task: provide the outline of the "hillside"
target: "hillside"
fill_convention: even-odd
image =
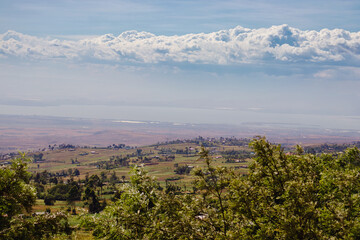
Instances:
[[[68,171],[79,170],[80,174],[75,177],[83,180],[86,175],[100,174],[103,172],[109,176],[115,172],[118,177],[123,176],[127,179],[130,169],[132,165],[143,165],[148,172],[162,182],[168,180],[177,181],[184,184],[191,181],[192,176],[188,174],[178,174],[174,171],[183,167],[193,168],[204,164],[196,160],[199,158],[198,153],[202,145],[209,147],[213,156],[216,165],[223,165],[240,169],[240,172],[245,172],[249,160],[251,156],[251,152],[248,146],[249,140],[245,139],[228,138],[206,139],[201,137],[190,140],[179,140],[161,143],[140,147],[133,147],[122,144],[117,145],[113,144],[106,147],[82,147],[71,145],[51,145],[39,152],[34,152],[27,154],[34,160],[29,166],[29,170],[34,173],[49,172],[65,179],[69,178]]]

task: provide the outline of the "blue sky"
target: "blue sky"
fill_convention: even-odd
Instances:
[[[0,78],[2,89],[0,114],[29,114],[128,119],[139,120],[176,121],[179,116],[168,118],[168,108],[179,109],[179,114],[185,109],[205,109],[219,111],[209,119],[207,114],[195,116],[193,110],[188,118],[181,118],[185,122],[235,123],[242,119],[223,120],[222,111],[235,111],[254,116],[252,121],[273,121],[283,122],[284,114],[289,114],[287,120],[301,124],[313,123],[325,127],[335,116],[353,120],[351,126],[338,126],[347,128],[359,126],[360,107],[356,104],[360,98],[360,1],[335,1],[198,1],[12,1],[2,0],[0,4]],[[123,106],[133,106],[139,112],[113,113]],[[307,121],[290,114],[306,115]],[[254,113],[261,113],[261,119],[256,119]],[[156,115],[150,114],[155,107],[158,111]],[[330,125],[335,128],[339,121]],[[67,111],[70,107],[78,110]]]
[[[297,1],[276,0],[270,1],[263,0],[257,1],[226,0],[222,1],[216,0],[197,1],[187,0],[171,1],[167,0],[135,1],[137,0],[120,1],[107,0],[103,1],[89,0],[84,1],[62,0],[58,1],[34,0],[29,1],[17,0],[2,0],[0,4],[0,31],[13,30],[33,35],[47,36],[52,35],[99,35],[108,33],[117,34],[127,30],[147,31],[152,33],[169,35],[204,32],[211,32],[234,27],[238,25],[250,28],[257,28],[285,24],[304,30],[319,30],[323,28],[340,28],[352,31],[358,31],[358,25],[360,6],[359,0],[321,0],[313,1],[309,0]]]

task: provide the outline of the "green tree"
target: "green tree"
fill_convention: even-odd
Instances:
[[[88,205],[89,211],[89,213],[98,213],[103,209],[98,198],[98,197],[95,192],[91,187],[87,187],[85,190],[85,194],[84,199],[85,200],[87,205]]]
[[[199,191],[202,197],[199,201],[199,213],[198,217],[203,221],[203,225],[207,225],[206,237],[207,238],[211,237],[220,238],[227,238],[227,234],[229,226],[228,205],[228,195],[225,191],[229,184],[231,175],[229,169],[222,167],[212,167],[212,160],[208,151],[203,146],[199,154],[201,160],[205,161],[206,167],[202,169],[200,168],[195,170],[193,175],[197,176],[193,186]]]
[[[49,205],[54,205],[55,201],[56,203],[56,198],[52,195],[51,194],[47,194],[46,196],[45,194],[44,200],[44,204],[48,206]]]
[[[115,202],[107,207],[93,222],[86,221],[94,230],[94,237],[109,239],[360,239],[360,151],[356,148],[350,148],[338,157],[327,155],[316,156],[311,154],[305,154],[302,148],[297,146],[294,155],[286,155],[280,145],[273,145],[264,138],[254,138],[250,144],[255,154],[248,173],[244,175],[234,170],[222,167],[214,167],[209,152],[203,148],[200,154],[200,159],[205,162],[205,167],[193,170],[196,179],[193,183],[194,194],[181,193],[178,188],[169,185],[164,189],[140,167],[134,167],[129,184],[122,184]]]
[[[76,183],[76,185],[74,184],[70,189],[68,193],[67,194],[67,202],[72,205],[73,205],[74,202],[78,200],[81,200],[81,192],[80,188]]]
[[[102,182],[106,182],[108,180],[107,177],[107,173],[103,171],[102,171],[100,175],[101,179]]]
[[[121,190],[121,194],[115,204],[107,207],[105,211],[101,213],[101,217],[94,223],[96,226],[93,234],[98,237],[106,237],[109,239],[142,239],[145,235],[147,231],[145,229],[149,226],[150,214],[151,213],[150,209],[154,207],[156,200],[155,190],[158,186],[154,179],[145,174],[143,168],[136,167],[131,171],[135,174],[131,178],[131,184],[124,184]],[[89,189],[89,196],[91,191],[90,189]]]
[[[287,156],[279,145],[272,145],[263,138],[258,138],[250,143],[255,153],[254,163],[250,166],[249,176],[245,178],[237,177],[231,180],[229,188],[229,197],[230,211],[232,216],[231,237],[236,238],[271,239],[359,239],[360,235],[360,184],[359,169],[356,165],[356,159],[360,157],[358,149],[350,149],[337,159],[330,155],[324,155],[317,157],[311,154],[304,155],[302,149],[298,147],[295,155]]]
[[[30,160],[24,156],[26,155],[21,153],[20,158],[13,160],[11,166],[6,168],[0,168],[0,230],[8,226],[11,218],[17,214],[25,212],[30,212],[33,204],[35,203],[36,197],[36,191],[34,187],[29,184],[31,174],[27,170],[27,166],[26,162]]]
[[[49,239],[51,235],[58,234],[70,235],[72,231],[71,227],[69,225],[68,220],[66,215],[60,212],[58,212],[54,214],[47,214],[39,215],[32,217],[28,217],[18,216],[11,220],[11,228],[10,228],[0,232],[0,239],[13,240],[30,240]]]
[[[70,234],[72,230],[69,226],[67,216],[61,213],[52,214],[48,214],[33,216],[22,214],[26,212],[30,213],[32,207],[36,199],[36,193],[35,188],[30,185],[29,181],[31,174],[26,171],[27,167],[26,161],[30,161],[21,153],[20,158],[13,160],[11,166],[6,168],[0,168],[0,239],[12,240],[25,239],[31,240],[48,238],[50,235],[61,233]]]

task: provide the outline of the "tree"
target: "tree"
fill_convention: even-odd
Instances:
[[[11,227],[5,231],[0,232],[0,239],[13,240],[26,239],[26,240],[49,239],[51,235],[58,234],[63,234],[70,235],[72,231],[71,227],[69,225],[67,217],[64,213],[58,212],[54,214],[45,213],[46,214],[29,217],[20,216],[16,217],[12,220]]]
[[[101,179],[102,182],[106,182],[107,180],[107,173],[103,171],[102,171],[100,175]]]
[[[36,192],[34,187],[29,184],[30,177],[30,173],[26,171],[27,167],[26,161],[27,162],[30,160],[25,157],[25,154],[21,154],[20,158],[16,159],[12,162],[11,166],[6,168],[0,168],[0,230],[8,226],[12,217],[24,211],[29,212],[31,211],[32,206],[35,202],[36,198]]]
[[[43,153],[38,153],[40,154],[34,154],[33,159],[33,160],[36,164],[37,161],[42,161],[43,159]]]
[[[227,234],[229,226],[229,216],[227,215],[229,203],[226,201],[229,197],[225,190],[228,186],[230,182],[230,175],[228,169],[224,167],[216,167],[211,166],[212,160],[208,151],[203,146],[199,154],[201,160],[205,161],[206,165],[205,169],[199,169],[195,170],[194,175],[198,177],[194,183],[195,187],[199,190],[202,196],[201,202],[199,210],[204,213],[200,216],[204,216],[202,220],[208,223],[207,233],[209,234],[206,238],[210,237],[227,238]]]
[[[72,205],[75,201],[80,200],[81,200],[81,191],[79,186],[77,185],[79,184],[73,184],[67,194],[67,202]]]
[[[136,153],[139,158],[142,154],[142,149],[138,149],[140,148],[136,149]]]
[[[72,230],[69,226],[67,216],[61,213],[51,214],[47,213],[41,216],[33,216],[22,214],[26,212],[29,213],[36,199],[36,193],[35,188],[30,185],[29,182],[31,174],[26,171],[28,159],[25,156],[25,154],[20,154],[20,158],[13,160],[11,166],[6,168],[0,168],[0,239],[14,240],[21,239],[40,239],[47,238],[51,235],[59,233],[70,234]]]
[[[89,209],[89,213],[98,213],[103,209],[95,192],[91,187],[87,187],[85,190],[85,194],[84,199],[85,200],[87,204]]]
[[[237,177],[231,180],[229,188],[229,210],[233,216],[231,235],[237,238],[246,238],[250,236],[256,239],[358,239],[360,235],[360,180],[359,169],[356,164],[360,156],[359,152],[356,148],[350,149],[337,159],[330,155],[324,155],[317,157],[311,154],[303,154],[303,150],[298,147],[295,155],[287,156],[279,145],[272,145],[263,138],[258,138],[253,140],[251,145],[255,153],[254,163],[250,167],[249,177],[243,178]]]
[[[56,203],[56,198],[52,195],[51,194],[47,194],[46,196],[45,194],[44,200],[44,204],[47,205],[54,205],[55,201]]]
[[[147,225],[149,221],[149,210],[154,206],[155,196],[154,190],[156,189],[155,183],[153,179],[144,174],[143,169],[136,167],[132,170],[135,174],[131,178],[131,185],[122,185],[123,190],[115,204],[108,207],[106,212],[101,213],[102,217],[96,222],[96,228],[94,231],[94,235],[98,237],[103,237],[108,236],[109,238],[118,239],[126,238],[133,239],[141,239],[144,235],[144,229]],[[117,212],[122,214],[120,215],[112,215]],[[110,231],[105,230],[111,226],[114,226],[109,229]],[[92,190],[88,189],[89,193]]]
[[[100,179],[98,176],[98,175],[95,174],[91,176],[86,184],[88,186],[92,188],[95,188],[100,185],[101,180]]]
[[[75,176],[79,176],[80,174],[80,172],[76,167],[73,172],[74,177]]]
[[[205,162],[205,167],[193,170],[196,179],[193,183],[194,194],[182,193],[175,186],[168,186],[164,189],[140,167],[133,168],[130,183],[122,185],[115,202],[107,207],[95,220],[91,222],[95,237],[109,239],[360,239],[360,151],[356,148],[350,148],[338,157],[326,154],[319,156],[304,153],[303,149],[297,145],[294,155],[286,155],[280,145],[273,145],[264,138],[254,138],[250,145],[256,155],[250,165],[248,174],[244,175],[228,168],[213,166],[209,152],[204,148],[200,153],[200,160]]]
[[[181,166],[177,166],[174,171],[176,174],[180,174],[180,175],[184,174],[188,174],[190,173],[192,168],[191,169],[188,165],[185,165]]]
[[[115,184],[118,180],[118,176],[117,178],[116,173],[114,170],[113,173],[111,175],[109,180],[111,184]]]
[[[49,182],[52,183],[56,184],[54,185],[58,184],[58,179],[55,175],[54,177],[50,178]]]

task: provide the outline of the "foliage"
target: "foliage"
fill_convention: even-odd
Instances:
[[[194,183],[195,187],[200,190],[201,198],[199,202],[198,210],[201,210],[201,214],[197,217],[202,220],[202,228],[206,227],[206,231],[204,231],[204,238],[216,238],[221,239],[227,237],[227,233],[229,229],[229,223],[228,206],[229,202],[227,201],[229,198],[228,193],[225,191],[230,182],[231,173],[226,167],[213,167],[211,164],[212,160],[208,151],[203,147],[200,153],[200,160],[204,160],[206,164],[206,169],[197,169],[193,172],[197,178]]]
[[[33,174],[31,178],[37,183],[43,183],[41,184],[52,183],[56,184],[59,182],[58,177],[76,176],[80,175],[80,171],[77,168],[73,169],[69,168],[71,169],[64,170],[57,172],[49,172],[45,170],[44,171],[39,173]]]
[[[54,186],[49,189],[46,196],[45,195],[45,199],[60,200],[65,200],[69,202],[71,202],[82,199],[81,198],[81,189],[79,185],[76,181],[70,180],[67,184],[61,183],[60,183]]]
[[[25,211],[30,212],[32,206],[35,202],[36,198],[36,192],[34,187],[29,184],[30,175],[27,171],[27,166],[26,162],[29,161],[22,153],[20,158],[14,160],[10,166],[6,168],[0,168],[0,230],[8,226],[10,221],[12,217]]]
[[[116,176],[116,172],[114,171],[111,175],[109,179],[109,182],[115,184],[117,181],[118,183],[119,178]]]
[[[129,158],[131,157],[127,156],[126,157],[116,156],[112,156],[108,159],[110,160],[102,161],[98,161],[94,163],[90,164],[92,165],[96,165],[98,169],[104,169],[108,170],[117,168],[121,167],[125,167],[129,166],[130,161]]]
[[[34,216],[22,214],[26,212],[29,213],[36,199],[36,193],[35,188],[30,185],[29,182],[31,174],[26,171],[27,167],[27,159],[24,154],[20,154],[20,158],[14,160],[9,168],[0,168],[0,239],[31,239],[44,239],[54,234],[60,233],[71,234],[71,229],[67,221],[67,216],[61,213],[51,214],[46,213],[41,215],[36,215]]]
[[[72,231],[69,225],[66,215],[62,213],[58,212],[59,213],[51,214],[47,213],[33,217],[19,216],[11,220],[11,227],[0,232],[0,239],[14,240],[21,239],[33,240],[38,239],[48,239],[51,235],[58,234],[65,234],[70,235]]]
[[[85,195],[83,200],[86,201],[86,205],[88,205],[89,209],[89,213],[97,213],[103,210],[103,208],[99,201],[98,197],[95,192],[91,187],[87,187],[85,190]]]
[[[226,162],[231,162],[231,160],[238,159],[239,159],[243,160],[251,157],[251,152],[244,150],[237,150],[239,151],[233,150],[229,150],[225,151],[221,151],[220,154],[228,161]]]
[[[356,239],[360,237],[359,225],[360,209],[360,182],[359,169],[355,164],[360,156],[356,148],[350,149],[336,160],[331,155],[323,155],[319,157],[312,155],[303,155],[303,150],[298,147],[296,155],[286,156],[280,145],[276,146],[271,144],[261,137],[251,143],[256,155],[255,161],[250,167],[249,177],[245,178],[234,178],[229,187],[229,202],[230,210],[233,216],[231,238],[237,238],[272,239]]]
[[[102,180],[96,175],[97,174],[93,175],[87,180],[86,185],[85,194],[83,200],[86,201],[84,205],[88,205],[89,209],[89,213],[97,213],[101,211],[105,208],[106,204],[105,200],[102,205],[101,204],[98,197],[95,192],[97,187],[100,187],[102,193],[102,188],[104,185]]]
[[[44,204],[48,206],[50,205],[54,205],[54,204],[56,201],[55,197],[53,195],[49,194],[47,194],[44,198]]]
[[[231,169],[220,167],[213,167],[211,157],[206,149],[201,150],[200,159],[206,163],[206,168],[197,168],[193,172],[196,178],[193,184],[194,194],[179,191],[178,187],[168,184],[165,189],[161,189],[156,181],[147,175],[141,167],[135,167],[132,171],[133,175],[129,184],[123,184],[114,203],[90,221],[84,221],[94,228],[94,236],[98,238],[113,239],[360,239],[360,151],[356,148],[351,148],[338,157],[327,155],[315,156],[311,154],[305,154],[302,148],[298,146],[294,155],[286,155],[281,146],[271,144],[263,138],[255,138],[250,144],[255,154],[254,162],[250,166],[248,175],[244,176]]]
[[[35,163],[39,161],[43,161],[43,153],[38,153],[40,154],[34,154],[33,156],[33,160]]]
[[[74,149],[77,147],[71,144],[60,144],[58,147],[58,149]]]
[[[360,141],[358,141],[350,144],[346,143],[342,144],[329,144],[327,143],[316,146],[310,146],[304,147],[304,151],[307,153],[313,153],[311,154],[322,153],[333,153],[335,154],[339,152],[343,152],[344,151],[350,147],[354,147],[360,148]]]
[[[187,165],[182,165],[184,166],[177,166],[174,171],[177,174],[183,175],[184,174],[189,174],[191,172],[192,168]]]

